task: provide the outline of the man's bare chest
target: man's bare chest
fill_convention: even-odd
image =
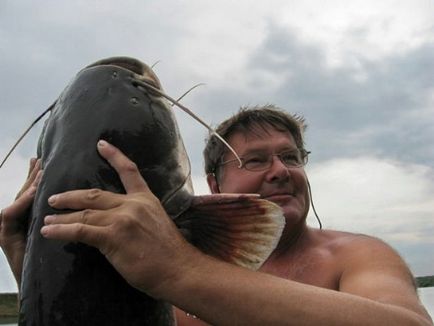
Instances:
[[[284,258],[276,259],[269,261],[261,267],[260,271],[286,279],[302,283],[335,290],[338,290],[339,286],[339,280],[342,272],[339,263],[332,254],[325,252],[310,252],[308,253],[303,253]]]

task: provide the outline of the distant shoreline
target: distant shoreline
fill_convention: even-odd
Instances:
[[[0,293],[0,318],[17,317],[18,315],[18,306],[17,293]]]
[[[416,283],[418,288],[430,287],[434,287],[434,275],[430,275],[432,276],[426,276],[416,277]]]

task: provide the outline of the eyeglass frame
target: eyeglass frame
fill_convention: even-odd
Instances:
[[[288,168],[295,168],[305,166],[308,162],[308,157],[311,153],[311,151],[308,151],[304,149],[294,148],[296,149],[285,150],[279,153],[274,153],[270,154],[269,153],[267,157],[272,157],[277,156],[282,164],[283,164]],[[295,151],[299,151],[303,161],[301,164],[288,166],[281,158],[281,155],[288,152],[292,152]],[[248,169],[245,166],[244,159],[245,158],[241,157],[240,158],[242,164],[237,168],[242,169],[246,169],[247,171],[256,172],[264,171],[268,169],[272,166],[272,160],[269,160],[270,165],[265,168],[262,168],[258,170],[254,170]],[[239,161],[239,160],[235,158],[236,159],[232,159],[216,164],[213,174],[214,173],[216,172],[218,167],[225,165],[232,162]]]

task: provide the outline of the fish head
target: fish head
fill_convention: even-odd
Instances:
[[[121,193],[125,191],[116,172],[97,154],[96,145],[99,139],[104,139],[120,149],[123,153],[137,165],[141,174],[155,195],[159,198],[169,215],[174,218],[189,207],[193,191],[190,173],[190,162],[183,143],[172,107],[168,101],[155,91],[139,85],[148,84],[159,91],[163,89],[157,76],[148,65],[136,59],[127,57],[113,57],[98,61],[82,69],[68,85],[58,99],[48,121],[40,142],[40,151],[45,166],[53,165],[57,167],[50,169],[55,177],[63,182],[63,188],[54,191],[62,191],[81,188],[98,188]]]

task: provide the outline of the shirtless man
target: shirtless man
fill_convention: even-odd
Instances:
[[[126,195],[102,192],[88,196],[90,190],[78,190],[60,194],[50,199],[50,204],[55,208],[92,209],[86,225],[81,223],[81,211],[46,218],[42,233],[47,238],[83,242],[98,248],[131,285],[154,297],[168,301],[183,310],[176,310],[179,325],[258,325],[432,325],[432,321],[418,299],[412,275],[400,256],[382,241],[371,237],[335,231],[314,229],[307,226],[306,219],[309,208],[308,180],[303,167],[307,159],[302,137],[303,126],[301,121],[271,107],[243,110],[220,126],[218,130],[242,158],[243,166],[239,168],[233,155],[222,148],[211,138],[205,150],[207,179],[212,192],[257,193],[281,206],[287,223],[279,244],[258,273],[216,260],[201,253],[183,239],[139,174],[135,165],[116,148],[104,142],[98,142],[98,151],[117,171],[127,191]],[[22,194],[12,205],[4,209],[0,241],[18,282],[25,240],[20,224],[25,223],[25,211],[30,203],[40,175],[36,166],[31,172]],[[143,260],[137,257],[137,247],[143,248],[142,254]]]

